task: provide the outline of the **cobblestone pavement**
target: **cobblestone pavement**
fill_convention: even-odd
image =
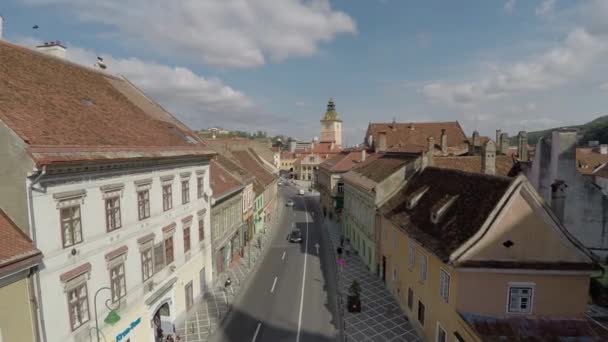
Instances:
[[[272,233],[269,231],[264,234],[260,234],[261,248],[257,247],[257,237],[253,238],[250,244],[251,248],[247,246],[243,257],[237,261],[226,271],[214,280],[214,284],[205,295],[203,299],[195,303],[191,310],[187,313],[185,317],[178,318],[175,324],[177,336],[181,338],[180,342],[203,342],[208,341],[222,323],[223,318],[227,315],[231,305],[240,291],[241,286],[254,267],[268,242]],[[229,276],[231,280],[231,286],[227,289],[224,288],[224,283]],[[249,260],[249,254],[251,250],[251,263]]]
[[[355,341],[422,341],[395,300],[390,294],[380,279],[372,274],[358,256],[351,253],[351,256],[344,257],[345,265],[339,270],[339,286],[342,296],[341,307],[343,314],[346,341]],[[346,296],[349,287],[353,280],[357,280],[361,287],[361,299],[362,311],[358,313],[349,313],[346,309]],[[335,251],[340,242],[340,230],[338,224],[326,219],[326,224]]]

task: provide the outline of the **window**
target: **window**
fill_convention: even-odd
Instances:
[[[151,278],[154,272],[153,271],[154,264],[153,263],[153,248],[152,247],[146,249],[141,252],[141,258],[142,276],[142,280],[145,281]]]
[[[138,202],[138,210],[139,220],[142,220],[147,218],[150,217],[150,209],[149,190],[145,189],[147,190],[142,190],[137,192]]]
[[[169,185],[163,185],[162,189],[163,201],[163,210],[166,211],[172,209],[172,187],[169,183]]]
[[[164,243],[165,259],[166,265],[167,265],[171,264],[174,260],[174,258],[173,237],[172,236],[165,238]]]
[[[425,313],[425,307],[423,303],[419,301],[418,302],[418,314],[417,318],[421,325],[424,325]]]
[[[198,177],[197,180],[197,192],[198,198],[202,198],[204,195],[204,177]]]
[[[154,246],[154,272],[156,273],[163,269],[165,265],[165,264],[164,244],[162,242]]]
[[[517,313],[530,313],[531,311],[533,291],[533,287],[527,287],[513,286],[509,288],[509,297],[508,312]]]
[[[105,199],[106,215],[106,225],[107,231],[112,231],[121,228],[121,218],[120,201],[120,197],[113,197]]]
[[[66,207],[60,209],[60,216],[63,246],[65,248],[75,245],[82,242],[82,234],[81,221],[80,204],[75,206]]]
[[[185,286],[186,306],[187,312],[193,305],[193,288],[192,281],[191,281]]]
[[[200,217],[198,223],[199,241],[199,242],[204,240],[204,218],[202,217]]]
[[[67,291],[70,320],[72,332],[89,321],[88,297],[87,290],[86,282]]]
[[[420,272],[419,276],[420,278],[419,280],[423,282],[426,281],[427,277],[427,256],[423,254],[420,258]]]
[[[436,342],[447,342],[447,334],[446,332],[440,324],[438,321],[437,323]]]
[[[189,251],[191,247],[190,232],[190,226],[187,227],[183,229],[184,247],[184,253]]]
[[[412,244],[412,242],[410,242],[409,251],[409,260],[408,258],[409,264],[409,268],[410,270],[414,268],[415,264],[415,257],[416,251],[415,253],[415,248]]]
[[[114,266],[110,269],[111,290],[112,296],[112,301],[117,302],[126,295],[126,285],[125,274],[124,263],[121,263]]]
[[[185,180],[181,182],[182,192],[182,204],[185,204],[189,202],[190,200],[189,181],[190,180]]]
[[[440,295],[443,300],[447,303],[449,300],[449,293],[450,279],[450,275],[442,269],[441,271],[440,269]]]
[[[412,310],[413,308],[413,292],[412,288],[408,288],[408,292],[407,303],[409,309]]]

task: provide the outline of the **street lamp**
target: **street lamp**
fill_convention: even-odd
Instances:
[[[120,301],[119,299],[118,304],[115,309],[111,307],[111,298],[105,301],[105,305],[109,312],[104,321],[105,323],[113,325],[120,320],[120,317],[116,311],[120,308]],[[111,289],[108,287],[100,287],[96,292],[94,296],[94,304],[95,324],[95,328],[96,332],[97,342],[100,342],[100,332],[98,320],[97,305],[97,298],[98,294],[104,290],[109,290],[111,294]]]

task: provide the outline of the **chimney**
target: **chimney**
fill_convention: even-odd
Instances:
[[[46,54],[59,58],[64,59],[65,57],[67,48],[66,47],[62,45],[60,41],[52,41],[50,42],[46,42],[43,44],[36,47],[37,49],[38,50]]]
[[[431,136],[430,135],[427,139],[427,166],[433,166],[434,156],[435,146],[435,142],[433,137]]]
[[[378,143],[378,145],[376,149],[375,148],[376,152],[385,152],[387,148],[387,139],[386,132],[379,132]]]
[[[608,144],[601,144],[600,147],[600,154],[604,155],[608,154]]]
[[[441,138],[440,136],[441,142],[441,149],[442,155],[447,155],[448,151],[448,145],[447,138],[447,134],[445,129],[442,129],[441,132]]]
[[[564,224],[564,217],[566,194],[565,189],[568,187],[563,180],[556,179],[554,183],[551,186],[552,191],[551,198],[551,207],[554,213],[557,217],[560,223]]]
[[[501,136],[502,132],[499,128],[497,131],[496,129],[496,138],[495,140],[497,152],[501,150]]]
[[[2,40],[3,36],[3,20],[4,20],[1,14],[0,16],[0,40]]]
[[[490,140],[484,145],[484,150],[482,154],[482,172],[491,175],[495,175],[496,171],[496,146],[494,142]]]
[[[365,161],[366,157],[366,150],[362,150],[361,153],[361,162]]]
[[[518,134],[518,157],[520,161],[527,162],[528,160],[528,146],[527,133],[524,131],[520,131]]]
[[[507,133],[502,133],[500,137],[501,141],[500,142],[500,149],[498,149],[499,152],[504,155],[507,155],[510,145],[509,141],[509,137]]]
[[[478,149],[476,149],[480,146],[480,142],[479,135],[478,131],[474,131],[472,135],[472,138],[470,142],[469,143],[469,154],[471,155],[476,154],[476,153]]]

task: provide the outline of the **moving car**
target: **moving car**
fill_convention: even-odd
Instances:
[[[286,206],[293,207],[294,205],[294,201],[292,199],[288,199],[286,202]]]
[[[300,189],[298,193],[300,195],[304,195],[305,193],[306,192],[302,189]]]
[[[292,230],[289,235],[288,238],[288,240],[289,242],[300,243],[302,242],[302,236],[300,231],[298,230]]]

